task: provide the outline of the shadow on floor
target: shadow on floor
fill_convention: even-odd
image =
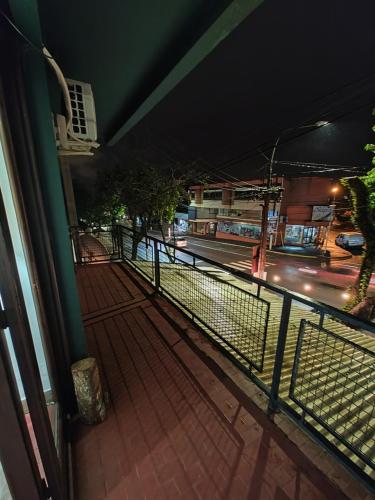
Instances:
[[[107,419],[100,425],[88,427],[78,424],[74,430],[73,449],[77,500],[114,499],[243,499],[283,499],[343,498],[303,455],[246,396],[231,380],[213,366],[181,337],[150,300],[116,265],[105,264],[82,267],[77,274],[90,351],[98,360],[110,402]]]

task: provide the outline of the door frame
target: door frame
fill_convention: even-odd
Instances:
[[[0,196],[0,258],[1,292],[7,312],[15,352],[20,370],[32,423],[48,484],[49,492],[53,498],[60,500],[68,497],[69,468],[68,457],[69,422],[67,416],[75,412],[75,402],[73,385],[70,370],[70,355],[54,262],[54,253],[49,240],[49,232],[34,149],[34,140],[29,117],[25,90],[26,86],[22,68],[22,58],[26,47],[12,32],[6,33],[0,29],[0,33],[3,44],[0,72],[0,108],[2,128],[2,139],[5,144],[7,159],[11,173],[18,214],[22,222],[22,234],[30,259],[32,277],[43,325],[46,356],[52,384],[55,389],[62,415],[58,423],[59,431],[57,436],[61,462],[58,456],[46,406],[28,321],[3,202]]]
[[[27,491],[27,499],[36,500],[46,497],[45,483],[41,480],[30,437],[27,428],[22,405],[20,400],[3,329],[0,327],[0,422],[5,423],[7,431],[0,432],[0,460],[11,495],[16,499],[25,497]]]
[[[60,500],[67,499],[67,484],[63,479],[63,474],[61,469],[46,405],[31,333],[19,278],[18,271],[2,197],[0,195],[0,292],[2,299],[6,321],[3,327],[8,327],[18,365],[36,440],[48,484],[48,493],[53,499]],[[18,470],[12,473],[19,474]]]

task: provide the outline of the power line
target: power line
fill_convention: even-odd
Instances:
[[[218,169],[209,164],[207,161],[202,159],[198,157],[194,159],[204,163],[210,168],[204,168],[201,173],[212,174],[220,180],[231,184],[235,187],[243,187],[247,185],[254,188],[259,189],[259,186],[255,185],[251,183],[240,179],[219,169],[219,171],[222,175],[218,174]],[[333,170],[332,168],[329,170],[330,164],[320,164],[314,163],[314,167],[319,167],[321,170],[307,172],[307,174],[314,172],[323,174],[324,173],[330,171],[331,172],[340,170],[340,168]],[[169,149],[171,149],[171,140],[176,144],[177,140],[168,134],[164,132],[162,133],[168,141]],[[178,142],[178,146],[180,150],[185,148]],[[305,166],[307,169],[307,164],[303,165],[301,161],[298,166]],[[263,164],[258,170],[262,169],[268,164]],[[165,153],[159,147],[159,151]],[[160,130],[159,129],[159,134],[162,134]],[[194,161],[192,157],[190,161]],[[325,170],[321,169],[325,168]],[[185,158],[186,161],[186,155]]]
[[[268,143],[264,143],[261,145],[259,145],[243,153],[239,156],[233,158],[219,165],[219,168],[222,170],[228,168],[255,157],[259,154],[259,148],[267,150],[273,146]],[[342,113],[334,118],[330,120],[330,125],[346,116],[354,113],[362,109],[374,104],[374,100],[372,99],[349,111]],[[306,134],[311,133],[317,130],[315,127],[310,130],[305,130],[291,137],[284,140],[282,144],[293,142]],[[298,132],[301,128],[296,127],[294,132]]]
[[[198,157],[200,161],[205,163],[209,168],[205,168],[202,173],[209,174],[213,174],[219,178],[224,179],[228,182],[243,182],[239,178],[227,173],[224,169],[256,156],[260,152],[253,149],[249,152],[253,153],[251,155],[241,156],[231,160],[228,162],[218,166],[213,166],[203,159]],[[330,122],[332,123],[369,105],[369,104],[373,104],[373,100],[352,110],[348,112],[343,113]],[[292,138],[291,138],[283,143],[298,139],[302,136],[306,134],[317,130],[315,128],[310,130],[305,130]],[[176,144],[178,141],[173,137],[172,137],[164,131],[162,133],[159,129],[159,134],[165,135],[168,141],[169,145],[172,140]],[[264,168],[267,164],[262,165],[255,170],[259,171]],[[179,147],[185,149],[179,142]],[[315,173],[320,173],[320,171],[316,171]],[[223,175],[227,176],[226,180]],[[218,175],[219,171],[222,175]],[[298,126],[295,130],[298,131]],[[257,150],[260,148],[257,146]],[[234,160],[238,160],[235,163]],[[337,169],[338,172],[341,169]],[[196,156],[195,160],[198,158]],[[310,173],[313,173],[311,170]]]
[[[328,93],[320,96],[303,105],[306,108],[311,107],[316,104],[325,100],[327,103],[324,108],[320,108],[318,119],[322,120],[326,118],[329,119],[326,115],[333,112],[337,107],[339,102],[341,101],[341,105],[346,103],[342,101],[353,100],[364,94],[368,89],[357,91],[357,88],[371,85],[375,72],[371,72],[366,75],[344,85],[340,86]],[[352,95],[345,94],[335,100],[331,99],[337,94],[342,93],[351,87],[353,88]],[[310,116],[304,120],[304,123],[313,123],[317,118],[316,111],[314,114],[310,114]],[[244,138],[248,140],[255,135],[247,133],[241,135],[241,142]],[[293,109],[288,109],[289,114],[293,114]],[[230,144],[239,143],[237,135],[237,140]],[[267,142],[263,142],[263,146],[266,146]],[[226,145],[225,149],[228,149],[229,146]],[[288,127],[283,126],[282,130]],[[370,89],[372,95],[372,85]],[[334,121],[332,118],[328,121]],[[221,151],[223,151],[222,147]]]
[[[207,170],[207,168],[202,168],[202,165],[200,165],[201,171],[196,173],[199,175],[197,176],[205,174],[214,174],[220,182],[224,182],[232,184],[232,186],[237,187],[244,187],[248,186],[258,190],[260,186],[249,182],[245,180],[241,180],[230,175],[231,174],[226,174],[226,176],[220,175],[216,172],[216,168],[209,164],[207,161],[200,158],[199,157],[188,159],[187,160],[185,156],[185,162],[201,162],[206,163],[210,170]],[[151,148],[152,147],[160,152],[170,160],[171,160],[171,157],[167,155],[167,153],[159,147],[158,148],[155,144],[151,144]],[[173,159],[178,163],[180,163],[180,160]],[[235,184],[233,180],[237,182]]]

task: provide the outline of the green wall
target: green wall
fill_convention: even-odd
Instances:
[[[54,263],[59,284],[60,295],[65,316],[65,322],[72,355],[72,362],[88,355],[85,336],[83,328],[72,257],[59,165],[53,132],[51,110],[48,91],[46,71],[46,63],[43,56],[31,48],[27,48],[24,53],[23,67],[27,84],[27,95],[40,178],[45,206],[46,214],[49,226],[50,237],[55,259]],[[40,25],[36,0],[10,0],[10,5],[15,23],[35,44],[41,45]]]

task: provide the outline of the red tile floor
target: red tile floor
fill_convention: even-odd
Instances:
[[[76,493],[78,500],[121,499],[137,500],[146,499],[231,499],[235,500],[248,499],[337,499],[344,498],[309,461],[240,390],[236,389],[223,372],[205,364],[204,357],[187,343],[163,316],[147,294],[116,264],[97,264],[80,268],[77,273],[84,321],[91,354],[97,357],[102,372],[104,385],[109,395],[108,415],[104,422],[93,427],[77,424],[74,432],[73,453]]]

